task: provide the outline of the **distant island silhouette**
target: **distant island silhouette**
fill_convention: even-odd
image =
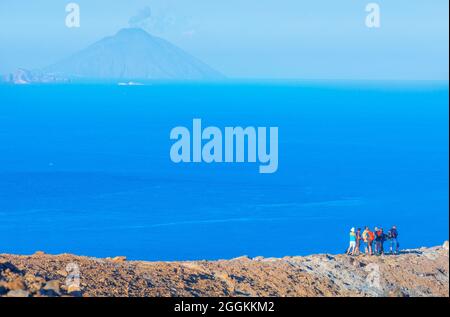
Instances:
[[[4,77],[4,81],[15,84],[69,82],[80,80],[115,80],[119,81],[154,80],[217,80],[225,77],[220,73],[176,46],[161,38],[154,36],[139,28],[126,28],[121,30],[113,36],[106,37],[65,59],[47,67],[33,71],[21,69]]]

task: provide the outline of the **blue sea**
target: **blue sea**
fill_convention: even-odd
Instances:
[[[143,86],[118,86],[113,84],[0,86],[0,253],[32,254],[38,249],[50,253],[70,253],[100,257],[124,255],[131,259],[156,260],[181,260],[230,258],[243,255],[265,257],[319,253],[342,253],[348,245],[348,232],[351,227],[398,226],[401,248],[439,245],[449,237],[448,152],[448,82],[290,82],[156,83]],[[170,130],[176,126],[191,126],[193,118],[201,118],[203,126],[279,126],[279,168],[275,174],[259,174],[257,164],[175,164],[170,159]]]

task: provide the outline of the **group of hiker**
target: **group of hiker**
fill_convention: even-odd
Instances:
[[[392,227],[386,234],[382,228],[375,227],[372,232],[367,225],[361,233],[361,228],[357,228],[356,232],[354,226],[350,231],[350,244],[347,250],[347,255],[359,255],[361,252],[361,242],[365,243],[364,244],[365,254],[370,255],[384,255],[384,244],[387,240],[390,245],[390,254],[399,254],[398,232],[396,226],[392,226]]]

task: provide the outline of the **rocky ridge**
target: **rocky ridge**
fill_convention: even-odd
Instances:
[[[120,257],[101,259],[65,254],[51,256],[40,251],[30,256],[0,254],[0,296],[24,297],[33,296],[174,296],[365,296],[369,297],[380,296],[449,296],[449,264],[448,241],[443,246],[428,248],[405,250],[400,255],[368,256],[355,256],[319,254],[302,257],[298,256],[280,258],[244,257],[229,260],[209,261],[159,262],[127,261],[125,257]]]

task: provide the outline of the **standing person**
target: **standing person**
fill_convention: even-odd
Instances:
[[[378,239],[379,241],[377,234],[377,233],[379,230],[379,228],[377,227],[374,228],[375,240],[375,252],[373,253],[378,254],[379,250],[378,249],[379,244],[378,243]]]
[[[351,228],[349,238],[350,236],[350,243],[346,254],[349,255],[353,255],[353,254],[355,250],[356,244],[356,240],[355,227]]]
[[[381,255],[385,254],[384,253],[384,242],[386,237],[383,231],[383,228],[380,227],[376,232],[376,254]]]
[[[368,226],[365,226],[365,228],[362,234],[362,238],[365,244],[365,253],[371,255],[372,251],[371,246],[369,242],[369,233],[370,231]]]
[[[384,228],[380,228],[381,233],[380,234],[381,239],[380,242],[380,249],[381,255],[384,255],[384,244],[387,238],[387,236],[383,229]]]
[[[373,242],[375,238],[375,236],[374,232],[370,231],[369,227],[368,229],[367,227],[368,233],[368,244],[369,254],[371,255],[375,254],[373,252]]]
[[[356,244],[355,249],[353,253],[353,255],[359,255],[360,253],[360,248],[362,237],[361,232],[361,228],[358,228],[356,232]]]
[[[389,230],[388,235],[388,237],[390,241],[390,253],[393,254],[398,254],[399,250],[398,236],[398,232],[396,227],[395,225]]]

